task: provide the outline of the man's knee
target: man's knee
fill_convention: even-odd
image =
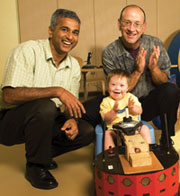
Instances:
[[[43,120],[47,120],[52,118],[53,120],[55,118],[57,113],[57,109],[55,103],[49,99],[37,99],[39,100],[35,100],[29,103],[31,106],[31,110],[30,110],[32,115],[34,115]]]
[[[81,138],[81,139],[85,146],[86,145],[87,145],[91,143],[91,141],[92,143],[95,137],[95,132],[93,126],[91,124],[84,120],[79,120],[79,124],[78,127],[79,131],[79,135]]]
[[[166,83],[162,86],[162,90],[164,91],[165,95],[170,96],[171,96],[175,95],[179,97],[180,95],[180,90],[178,86],[172,83],[168,83],[170,82]]]
[[[100,108],[100,104],[102,101],[104,97],[105,96],[98,96],[94,98],[83,103],[84,107],[86,111],[86,113],[82,115],[82,119],[89,122],[94,128],[97,124],[101,123],[101,117],[99,112]]]
[[[172,83],[166,83],[162,85],[159,90],[160,93],[159,100],[161,104],[162,100],[166,101],[167,105],[168,103],[172,103],[174,104],[180,101],[180,90],[177,85],[176,85]]]

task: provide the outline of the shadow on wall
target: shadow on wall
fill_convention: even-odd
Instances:
[[[100,47],[96,47],[96,64],[100,66],[101,64],[102,66],[102,52],[104,48]]]

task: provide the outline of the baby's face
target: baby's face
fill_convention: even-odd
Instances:
[[[108,89],[109,89],[109,93],[110,97],[114,99],[114,100],[118,100],[123,99],[128,90],[128,82],[126,77],[120,77],[117,75],[113,75],[115,76],[112,76],[109,82]]]

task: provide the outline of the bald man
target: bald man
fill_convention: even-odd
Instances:
[[[177,110],[179,103],[179,88],[175,84],[169,83],[171,63],[167,53],[162,42],[158,38],[148,35],[144,34],[146,29],[146,15],[143,9],[136,5],[129,5],[121,10],[120,16],[118,20],[118,27],[121,33],[121,37],[116,40],[105,48],[102,54],[102,58],[103,66],[105,73],[108,74],[111,70],[115,69],[119,69],[127,70],[131,75],[131,84],[128,90],[138,97],[142,105],[143,111],[142,115],[142,119],[148,121],[152,120],[158,116],[160,116],[161,122],[162,134],[160,140],[160,145],[164,150],[167,145],[165,127],[165,113],[167,117],[168,127],[168,135],[170,143],[170,147],[172,147],[172,141],[170,137],[175,134],[174,128],[177,118]]]

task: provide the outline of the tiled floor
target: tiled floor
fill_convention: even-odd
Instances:
[[[59,166],[56,170],[52,171],[52,173],[59,183],[58,187],[52,190],[41,190],[34,188],[25,180],[24,175],[25,168],[24,145],[18,145],[11,147],[7,147],[0,144],[0,195],[3,196],[57,196],[94,196],[94,185],[92,164],[93,154],[93,144],[75,151],[62,155],[55,159]],[[175,146],[178,152],[180,152],[180,130],[180,125],[177,123],[176,129],[177,135],[173,138],[175,142]],[[160,133],[161,132],[155,129],[156,140],[158,141]]]

